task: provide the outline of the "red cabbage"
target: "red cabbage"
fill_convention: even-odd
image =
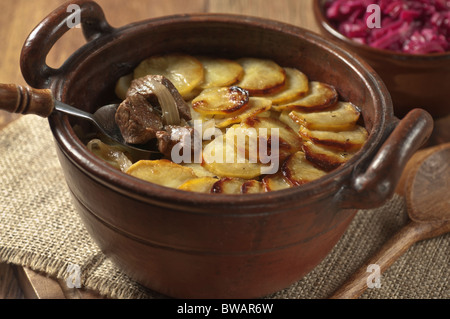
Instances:
[[[325,5],[326,16],[338,31],[345,36],[363,44],[376,48],[412,54],[440,53],[450,51],[450,0],[328,0]],[[367,20],[374,12],[367,12],[367,7],[372,4],[377,4],[380,9],[380,16],[381,28],[368,28]]]

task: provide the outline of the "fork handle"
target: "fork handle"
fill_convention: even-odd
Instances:
[[[36,89],[14,84],[0,84],[0,109],[10,113],[27,114],[34,114],[45,118],[49,116],[53,111],[55,104],[51,90],[47,89]]]

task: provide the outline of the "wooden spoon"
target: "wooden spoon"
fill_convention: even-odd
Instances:
[[[367,279],[370,274],[367,270],[369,266],[374,264],[380,266],[380,274],[387,269],[404,253],[414,244],[420,241],[442,235],[450,231],[450,199],[449,195],[450,185],[450,143],[448,143],[420,151],[414,155],[405,168],[405,172],[398,186],[398,192],[405,196],[410,221],[397,233],[371,258],[340,288],[329,298],[334,299],[352,299],[357,298],[368,288]]]

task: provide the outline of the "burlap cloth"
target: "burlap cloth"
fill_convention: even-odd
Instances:
[[[24,116],[0,132],[0,261],[26,266],[36,271],[40,271],[59,279],[67,279],[69,264],[79,265],[81,269],[81,286],[112,298],[155,298],[162,297],[132,281],[105,257],[89,236],[73,207],[63,174],[56,156],[54,143],[47,121],[35,116]],[[304,278],[286,289],[267,297],[287,299],[296,298],[306,299],[327,298],[369,257],[389,238],[404,225],[407,219],[403,198],[397,195],[382,208],[359,212],[346,233],[326,259]],[[450,256],[450,234],[433,239],[417,243],[381,276],[381,288],[368,289],[361,298],[417,299],[450,298],[450,278],[449,274]]]

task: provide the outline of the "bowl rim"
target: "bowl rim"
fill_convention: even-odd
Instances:
[[[297,201],[299,206],[329,195],[329,191],[342,192],[349,178],[354,178],[354,172],[363,169],[360,164],[374,156],[386,136],[386,130],[394,120],[392,101],[386,87],[380,78],[366,62],[360,58],[355,56],[338,44],[312,31],[300,27],[269,19],[236,14],[202,13],[200,14],[182,14],[159,17],[132,23],[116,29],[113,33],[86,45],[94,45],[97,49],[90,53],[82,47],[66,61],[65,65],[69,66],[72,59],[79,62],[81,60],[77,53],[85,56],[100,54],[129,32],[137,32],[166,23],[234,23],[303,37],[308,42],[312,41],[317,45],[333,54],[346,63],[359,74],[371,93],[380,109],[375,110],[374,126],[365,145],[356,155],[342,166],[319,179],[300,186],[278,191],[258,194],[221,195],[217,196],[209,194],[193,193],[166,187],[144,181],[120,171],[112,167],[89,151],[74,132],[67,115],[55,114],[49,117],[49,123],[58,147],[70,161],[91,178],[113,190],[143,202],[152,202],[162,207],[182,209],[194,213],[205,213],[212,214],[211,209],[218,205],[246,209],[255,209],[250,214],[261,214],[261,206],[267,208],[274,207],[279,208],[287,202],[292,206],[292,201]],[[64,97],[64,73],[52,82],[52,88],[59,90],[57,95],[60,99]],[[241,210],[234,213],[242,214]]]
[[[450,59],[450,51],[438,53],[418,54],[412,54],[384,49],[376,48],[369,45],[360,43],[353,40],[347,37],[335,29],[329,20],[326,16],[323,9],[324,3],[329,0],[314,0],[313,11],[316,19],[316,23],[322,28],[330,35],[334,38],[344,42],[351,47],[370,52],[373,54],[381,54],[385,56],[389,56],[395,59],[402,60],[414,60],[412,61],[421,60],[441,60]]]

